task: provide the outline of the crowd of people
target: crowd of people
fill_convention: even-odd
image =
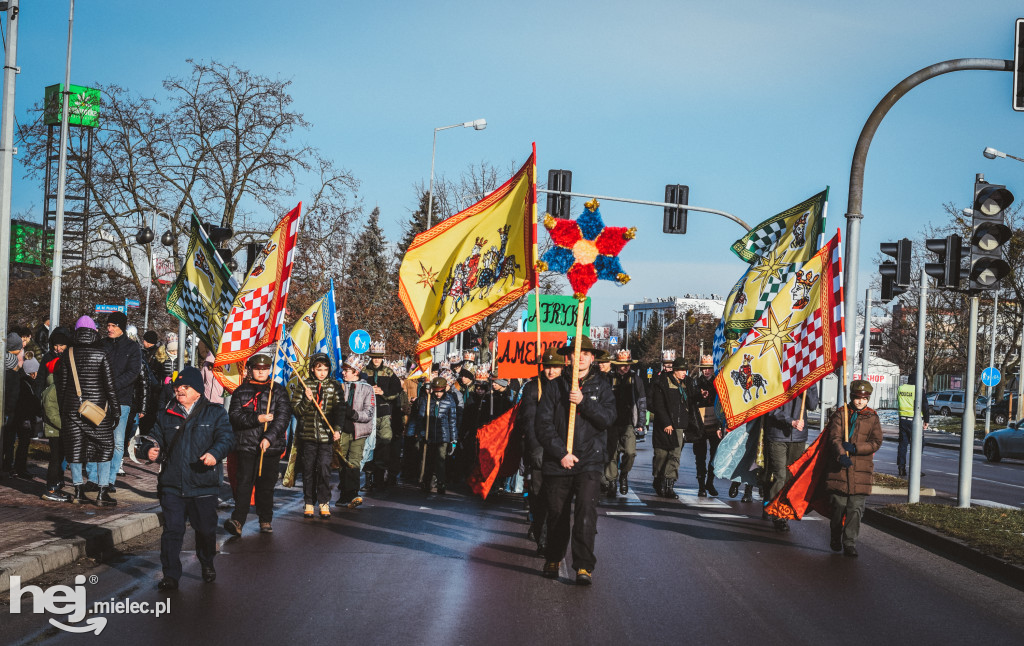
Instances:
[[[594,551],[598,498],[627,495],[639,441],[651,437],[654,494],[675,500],[682,450],[690,442],[696,470],[697,497],[716,496],[714,458],[725,431],[717,411],[711,356],[703,356],[693,370],[670,349],[663,354],[660,372],[640,372],[628,349],[608,355],[585,336],[543,353],[534,379],[506,380],[492,374],[485,348],[453,354],[423,374],[399,360],[387,361],[384,342],[373,342],[367,355],[348,355],[341,367],[341,381],[334,379],[331,357],[318,353],[285,385],[273,381],[271,356],[260,353],[247,360],[243,382],[228,400],[212,372],[213,353],[200,342],[194,359],[178,371],[178,338],[147,331],[141,338],[122,312],[109,314],[102,331],[92,317],[82,316],[72,329],[15,327],[7,340],[3,470],[23,479],[32,479],[26,468],[28,441],[42,432],[51,450],[43,500],[73,504],[116,505],[117,481],[127,446],[134,446],[136,458],[161,463],[157,489],[166,522],[161,542],[164,590],[176,589],[181,575],[180,552],[187,521],[193,528],[204,581],[214,581],[218,498],[225,465],[235,504],[223,527],[238,537],[254,505],[260,533],[273,533],[274,491],[279,477],[290,487],[301,477],[304,519],[330,519],[332,505],[356,510],[367,496],[404,482],[441,495],[464,486],[478,465],[478,431],[518,405],[512,439],[523,459],[511,469],[511,478],[494,480],[494,489],[525,492],[529,525],[527,536],[544,559],[543,576],[556,577],[570,545],[577,584],[591,584],[597,560]],[[881,436],[878,417],[865,405],[870,383],[858,381],[851,386],[850,437],[842,433],[841,412],[831,418],[829,491],[838,514],[832,518],[831,548],[856,557],[857,528]],[[790,477],[787,468],[806,448],[805,409],[818,407],[813,388],[808,401],[794,400],[757,420],[763,440],[763,465],[757,483],[738,477],[729,483],[729,496],[752,502],[755,483],[766,505]],[[788,531],[788,521],[763,514],[780,531]],[[572,382],[574,352],[579,356],[578,385]],[[335,469],[338,474],[336,500],[331,485]]]

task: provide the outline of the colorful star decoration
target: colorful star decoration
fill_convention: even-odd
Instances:
[[[566,274],[576,298],[583,299],[598,279],[614,281],[622,286],[631,279],[623,272],[618,255],[628,241],[636,236],[636,227],[605,227],[599,212],[599,202],[595,199],[585,203],[586,210],[575,220],[558,219],[550,215],[545,215],[544,224],[556,246],[547,251],[538,263],[538,269],[542,271],[548,270]]]

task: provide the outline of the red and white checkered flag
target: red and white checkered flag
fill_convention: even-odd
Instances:
[[[236,297],[224,328],[215,362],[214,368],[244,361],[263,348],[279,339],[283,325],[301,210],[300,204],[284,216],[258,256]]]

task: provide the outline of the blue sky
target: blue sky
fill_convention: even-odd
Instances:
[[[957,57],[1012,59],[1013,21],[1024,13],[1020,2],[855,2],[556,2],[266,2],[146,3],[115,0],[79,0],[76,5],[72,83],[116,83],[143,94],[158,94],[162,78],[188,73],[186,58],[232,62],[262,74],[291,80],[295,105],[315,127],[303,137],[362,181],[359,196],[368,209],[379,204],[386,232],[394,240],[417,199],[412,186],[428,179],[433,128],[486,117],[487,130],[453,129],[438,134],[437,172],[455,176],[473,162],[487,161],[502,168],[520,165],[536,140],[541,181],[549,168],[571,168],[575,191],[653,200],[662,200],[665,183],[688,183],[691,203],[731,212],[753,224],[831,185],[828,228],[845,227],[850,162],[857,137],[872,108],[893,85],[920,68]],[[986,145],[1024,157],[1024,115],[1010,109],[1011,74],[979,71],[949,73],[912,90],[886,117],[872,144],[865,175],[860,286],[874,276],[878,243],[917,235],[926,224],[943,220],[942,203],[968,204],[976,172],[1024,197],[1024,167],[1011,160],[985,160],[980,153]],[[626,288],[601,283],[592,290],[597,322],[613,321],[623,302],[694,292],[727,292],[744,267],[727,249],[743,230],[719,216],[691,213],[687,236],[662,235],[660,209],[605,202],[601,211],[608,224],[638,226],[640,236],[623,251],[622,264],[634,279]],[[18,119],[24,121],[46,85],[63,81],[68,1],[23,2],[19,38]],[[41,210],[42,188],[24,180],[16,166],[13,211]]]

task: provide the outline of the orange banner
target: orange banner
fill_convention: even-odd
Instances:
[[[539,353],[537,349],[537,332],[500,332],[497,336],[497,344],[494,354],[498,377],[503,379],[524,378],[530,378],[536,376],[538,363],[544,352],[548,347],[562,347],[568,338],[566,332],[541,332],[541,347]]]

